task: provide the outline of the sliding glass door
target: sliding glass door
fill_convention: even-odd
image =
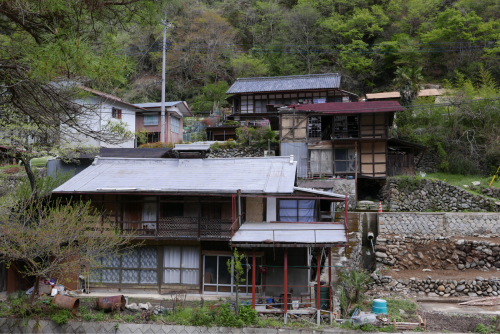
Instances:
[[[234,285],[234,278],[230,273],[228,267],[228,261],[233,260],[234,256],[224,255],[204,255],[203,276],[203,293],[232,293],[236,291]],[[246,280],[239,284],[239,291],[242,293],[251,293],[252,285],[252,261],[252,257],[245,257],[242,261],[242,265],[244,270],[244,274],[241,278]],[[261,263],[261,258],[257,257],[256,260],[257,269],[256,276],[256,285],[261,285],[261,277],[259,267]]]

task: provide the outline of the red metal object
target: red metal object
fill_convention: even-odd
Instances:
[[[99,310],[103,310],[108,311],[117,310],[118,308],[122,311],[124,311],[126,302],[125,298],[122,294],[117,296],[105,297],[98,298],[96,302],[97,302],[97,306]]]
[[[382,205],[380,200],[379,202],[379,206],[378,211],[379,213],[382,212]]]
[[[255,280],[256,274],[256,251],[254,247],[253,249],[252,268],[252,308],[255,309],[256,291],[256,284]]]
[[[53,302],[60,307],[64,309],[70,310],[74,315],[78,311],[80,304],[80,302],[78,298],[69,297],[64,295],[57,294],[54,299]]]
[[[288,293],[288,248],[284,248],[284,311],[285,317],[287,312],[288,306],[288,300],[287,302]]]
[[[320,272],[321,257],[320,248],[318,248],[317,251],[317,293],[317,309],[319,312],[321,304],[320,303],[320,294],[321,286],[320,282],[321,270]]]
[[[261,267],[260,269],[260,273],[267,274],[268,272],[268,267]]]

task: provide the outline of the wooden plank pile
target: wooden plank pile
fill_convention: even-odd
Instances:
[[[459,305],[474,306],[489,306],[500,305],[500,298],[498,297],[487,297],[485,298],[481,298],[475,299],[465,302],[459,303]]]
[[[396,320],[393,320],[392,324],[396,330],[414,330],[418,328],[422,328],[422,329],[426,330],[426,320],[422,316],[417,313],[416,315],[420,321],[416,322],[396,322]],[[384,326],[388,325],[392,323],[386,318],[382,318],[376,317],[380,321],[380,325]]]

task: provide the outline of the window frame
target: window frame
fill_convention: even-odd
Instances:
[[[200,267],[199,263],[200,257],[200,246],[183,246],[167,245],[163,247],[163,259],[165,254],[165,250],[168,248],[172,248],[176,247],[180,248],[180,252],[179,267],[165,267],[165,260],[161,263],[162,269],[162,285],[175,285],[194,286],[198,286],[200,277]],[[194,248],[198,255],[198,266],[195,268],[188,268],[182,267],[184,251],[185,248]],[[183,272],[187,270],[191,271],[196,270],[198,273],[198,278],[196,283],[182,283],[183,279]],[[165,282],[165,270],[179,270],[179,282],[169,283]]]
[[[159,250],[160,249],[156,248],[156,268],[141,267],[141,263],[142,249],[148,248],[155,249],[155,247],[139,247],[134,250],[138,250],[138,260],[139,266],[134,268],[123,267],[123,256],[122,252],[118,255],[119,259],[119,267],[110,267],[108,266],[97,269],[99,277],[100,276],[98,280],[91,278],[88,283],[94,283],[110,285],[115,284],[145,285],[152,286],[158,286],[158,272]],[[123,270],[138,270],[138,283],[122,283],[123,279]],[[118,282],[103,282],[102,275],[104,270],[119,270],[119,277]],[[156,282],[152,283],[141,283],[141,271],[155,271]],[[98,274],[94,271],[91,276]],[[104,260],[101,258],[100,260],[102,264]]]
[[[117,109],[119,108],[112,107],[112,112],[111,114],[112,118],[116,119],[120,119],[121,121],[122,117],[122,109]]]
[[[143,115],[143,125],[146,126],[157,126],[159,123],[159,115]],[[155,121],[154,125],[153,122],[149,122],[145,121],[150,117],[153,117]]]
[[[172,132],[178,134],[180,134],[180,119],[176,117],[171,117],[170,123],[171,131]],[[174,130],[174,119],[177,123],[176,125],[175,123],[175,128],[177,131]]]
[[[276,208],[277,211],[276,216],[278,220],[278,221],[282,222],[280,210],[281,212],[281,202],[284,201],[297,201],[296,210],[297,210],[296,215],[297,220],[294,221],[300,223],[299,218],[300,217],[299,212],[300,206],[298,202],[301,201],[309,201],[308,199],[294,199],[280,198],[282,199],[277,199],[277,203]],[[317,210],[318,204],[318,202],[315,197],[311,197],[311,199],[309,200],[314,200],[314,206],[313,211],[313,213],[314,211],[312,223],[318,220]],[[288,222],[289,221],[285,221],[283,222]],[[308,222],[303,222],[306,223]]]
[[[355,159],[348,159],[349,155],[349,150],[351,150],[355,151],[355,146],[345,146],[343,147],[334,147],[333,152],[333,160],[334,174],[354,174],[355,170],[350,171],[350,170],[345,171],[341,171],[337,170],[337,162],[346,162],[348,167],[351,161],[355,163],[357,158],[357,164],[358,174],[360,171],[360,167],[359,154],[353,158]],[[347,151],[346,155],[346,159],[336,159],[336,151],[339,150],[345,150]]]

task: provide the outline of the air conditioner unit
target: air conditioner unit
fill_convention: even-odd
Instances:
[[[273,156],[275,156],[275,150],[264,150],[264,157]]]

